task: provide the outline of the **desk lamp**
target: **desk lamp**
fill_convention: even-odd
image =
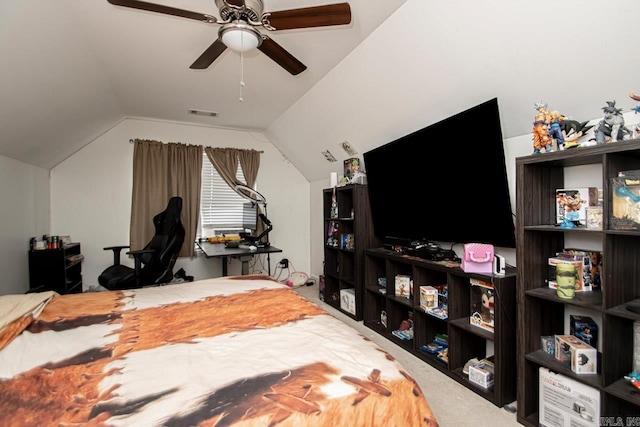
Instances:
[[[252,236],[248,233],[240,233],[241,239],[254,243],[258,243],[264,247],[270,246],[268,234],[272,229],[272,224],[266,215],[267,211],[267,202],[265,197],[260,193],[254,189],[244,184],[236,184],[234,188],[237,193],[244,198],[255,204],[262,205],[264,209],[264,214],[259,212],[259,219],[265,224],[266,228],[264,231],[257,236]],[[262,243],[259,243],[262,238],[266,236],[266,242]]]

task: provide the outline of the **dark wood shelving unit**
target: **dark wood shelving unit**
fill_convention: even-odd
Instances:
[[[83,292],[81,247],[80,243],[70,243],[55,249],[29,250],[29,264],[30,292],[36,292],[52,290],[60,294],[79,293]]]
[[[323,189],[323,208],[324,230],[324,288],[321,298],[328,304],[356,320],[362,320],[364,250],[371,247],[380,246],[381,242],[374,235],[369,205],[368,190],[366,185],[353,184],[340,187]],[[341,307],[341,291],[347,289],[353,289],[355,297],[355,314],[345,310]],[[332,226],[337,226],[337,245],[329,245],[330,230]],[[353,239],[351,243],[351,248],[342,248],[342,235],[351,235]],[[335,192],[335,205],[332,210],[334,196]]]
[[[631,393],[635,389],[622,378],[633,370],[634,337],[633,324],[640,316],[625,309],[629,303],[640,303],[640,232],[634,231],[614,230],[607,228],[613,211],[611,200],[614,189],[610,185],[610,178],[618,177],[618,171],[640,169],[640,140],[631,140],[516,158],[516,209],[518,286],[518,361],[517,419],[519,423],[529,426],[539,426],[539,368],[543,367],[594,388],[600,395],[600,414],[604,417],[615,417],[640,416],[640,396]],[[602,290],[577,294],[571,301],[558,298],[554,290],[548,288],[546,281],[548,270],[547,259],[565,247],[566,240],[584,237],[602,243],[603,263]],[[601,166],[603,197],[603,229],[566,229],[555,226],[555,189],[565,188],[565,176],[568,168],[588,165]],[[572,310],[576,307],[601,317],[597,374],[579,375],[540,349],[540,337],[565,333],[565,310]]]
[[[466,273],[458,267],[450,267],[443,263],[400,254],[383,248],[374,248],[365,250],[364,298],[364,324],[374,331],[392,341],[422,360],[494,404],[501,407],[516,400],[516,275],[514,268],[509,268],[506,275],[502,276]],[[493,283],[495,293],[494,312],[494,333],[471,324],[469,319],[472,313],[471,302],[471,278]],[[426,312],[420,307],[419,286],[448,284],[448,319],[442,319]],[[490,389],[485,389],[469,381],[463,370],[465,364],[474,357],[481,359],[494,354],[494,384]],[[433,355],[419,348],[434,341],[436,334],[448,334],[448,365]],[[395,296],[394,277],[399,274],[412,276],[414,287],[412,298],[408,299]],[[407,316],[410,310],[413,314],[414,340],[402,340],[391,333]],[[379,278],[386,278],[387,286],[382,292],[377,283]],[[387,328],[382,325],[380,319],[383,309],[387,315]],[[492,354],[487,351],[492,343],[493,349]]]

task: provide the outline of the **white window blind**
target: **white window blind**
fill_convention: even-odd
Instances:
[[[200,218],[199,237],[210,237],[217,233],[236,232],[242,229],[242,225],[243,205],[246,201],[231,188],[227,184],[220,176],[207,157],[206,153],[203,153],[202,180],[201,197]],[[238,166],[237,177],[241,182],[245,182],[243,174],[240,167]]]

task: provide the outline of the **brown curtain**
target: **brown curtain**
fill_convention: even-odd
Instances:
[[[229,148],[221,148],[205,147],[205,152],[208,158],[216,170],[226,183],[235,191],[241,194],[241,192],[235,189],[235,185],[242,184],[254,188],[256,181],[260,164],[260,156],[261,152],[253,149],[249,150]],[[238,165],[239,164],[247,183],[240,182],[236,177]],[[265,228],[264,224],[258,220],[258,226],[255,235],[259,235]],[[265,213],[263,207],[259,205],[259,213]]]
[[[253,188],[255,184],[260,164],[260,152],[255,150],[247,150],[231,148],[221,148],[205,147],[205,152],[208,158],[219,174],[230,187],[235,190],[235,186],[239,184],[246,185]],[[236,179],[238,165],[240,165],[244,176],[247,181],[246,183],[240,181]]]
[[[253,150],[238,150],[238,155],[239,163],[243,172],[244,176],[246,180],[246,185],[252,188],[255,186],[258,172],[260,164],[260,152]]]
[[[203,146],[189,145],[178,143],[165,143],[149,140],[134,140],[133,184],[130,238],[131,250],[142,249],[151,239],[155,232],[152,220],[155,215],[165,209],[171,197],[178,196],[183,198],[182,219],[185,230],[185,240],[179,256],[194,256],[194,248],[200,205],[202,158]]]

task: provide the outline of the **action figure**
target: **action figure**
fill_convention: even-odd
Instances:
[[[556,141],[557,146],[559,150],[565,150],[564,144],[565,140],[561,128],[561,122],[563,118],[557,110],[553,110],[555,111],[550,112],[550,117],[549,132],[550,136],[554,138]]]
[[[586,203],[587,201],[581,198],[579,192],[574,195],[558,195],[558,204],[565,208],[563,220],[563,223],[561,224],[561,228],[576,228],[576,223],[579,219],[579,211],[582,205],[582,203]]]
[[[539,154],[543,148],[548,152],[552,150],[552,139],[549,130],[548,124],[550,120],[550,116],[546,108],[546,104],[542,102],[538,102],[533,105],[538,112],[535,116],[533,126],[533,145],[534,149],[533,154]]]
[[[578,145],[578,139],[584,136],[594,125],[588,125],[588,121],[580,122],[562,116],[560,123],[560,125],[564,140],[565,144],[565,148],[570,148]]]
[[[598,144],[603,144],[606,142],[616,142],[622,140],[631,138],[631,132],[624,126],[625,122],[622,113],[622,109],[616,108],[615,101],[607,101],[607,106],[601,108],[605,114],[604,119],[600,122],[595,130],[596,142]],[[606,140],[608,136],[612,139],[610,141]]]
[[[535,115],[533,132],[534,136],[534,154],[539,153],[543,147],[547,152],[552,150],[552,144],[554,139],[558,150],[565,150],[565,133],[563,127],[564,117],[556,110],[550,112],[547,108],[547,104],[541,101],[539,101],[534,104],[535,109],[539,112]]]
[[[338,208],[336,196],[336,189],[334,186],[333,190],[331,202],[330,214],[330,218],[338,218]]]
[[[635,139],[640,133],[640,124],[637,124],[634,126],[633,133]],[[629,95],[631,99],[635,100],[636,101],[640,101],[640,96],[636,95],[632,92]],[[635,115],[636,114],[640,113],[640,105],[633,107],[631,111],[635,111]]]

